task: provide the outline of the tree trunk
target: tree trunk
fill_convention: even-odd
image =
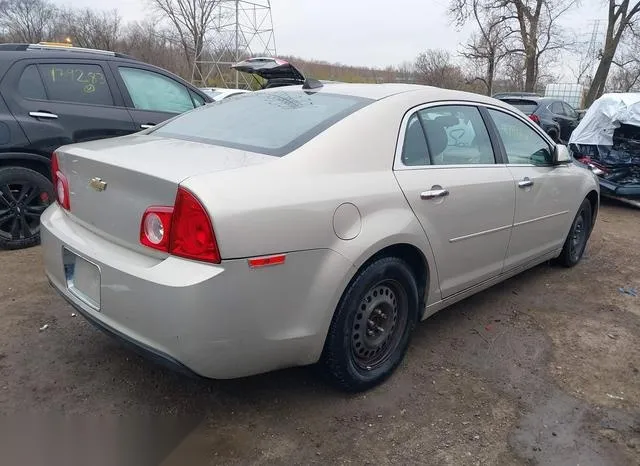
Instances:
[[[588,107],[603,94],[617,46],[617,41],[613,47],[605,47],[606,54],[601,57],[599,64],[586,96],[585,99],[585,107]]]

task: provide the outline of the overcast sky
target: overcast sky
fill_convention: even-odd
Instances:
[[[452,27],[446,14],[448,0],[271,0],[273,20],[278,54],[299,56],[310,59],[319,59],[346,64],[382,67],[414,59],[420,51],[430,48],[443,48],[455,53],[459,48],[459,44],[467,39],[470,30],[457,31]],[[607,18],[603,0],[582,0],[580,8],[566,15],[564,25],[581,35],[590,35],[590,21]],[[106,4],[118,10],[125,21],[144,19],[148,6],[148,0],[110,0],[106,2],[95,0],[66,0],[67,5],[97,8]]]

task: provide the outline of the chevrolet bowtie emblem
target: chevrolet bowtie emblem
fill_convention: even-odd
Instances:
[[[95,178],[92,178],[89,184],[93,189],[99,192],[105,191],[107,187],[107,183],[102,180],[102,179],[98,177],[93,177]]]

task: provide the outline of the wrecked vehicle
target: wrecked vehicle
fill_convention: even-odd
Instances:
[[[619,94],[606,94],[592,104],[570,138],[569,147],[575,160],[588,166],[600,179],[601,195],[640,207],[640,93],[621,93]]]

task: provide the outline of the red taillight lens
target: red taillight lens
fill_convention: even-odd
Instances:
[[[211,221],[203,206],[195,196],[184,188],[179,187],[176,198],[174,207],[155,206],[147,209],[143,215],[140,230],[140,242],[145,246],[170,253],[170,254],[191,259],[216,263],[220,263],[221,260]]]
[[[537,124],[540,124],[540,119],[537,115],[533,114],[528,117],[534,122]]]
[[[173,207],[168,207],[160,206],[158,207],[151,207],[146,210],[142,218],[140,234],[140,241],[143,245],[169,253],[169,245]]]
[[[199,200],[191,193],[185,189],[180,187],[177,194],[171,227],[171,233],[169,249],[170,254],[192,259],[216,263],[220,263],[220,256],[212,225],[208,215]]]
[[[52,179],[56,192],[56,197],[59,204],[66,210],[70,210],[70,193],[68,181],[65,175],[60,171],[58,158],[55,152],[52,155],[51,165]]]

